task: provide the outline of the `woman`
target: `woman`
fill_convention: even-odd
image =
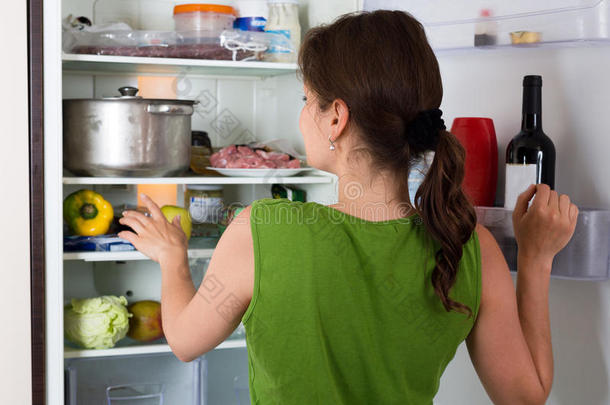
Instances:
[[[498,404],[543,404],[550,392],[553,376],[548,307],[549,279],[553,257],[567,244],[574,230],[578,211],[566,195],[559,196],[545,185],[531,186],[520,197],[513,216],[519,251],[516,294],[505,260],[490,232],[476,223],[475,212],[460,188],[464,172],[464,152],[455,137],[445,131],[440,110],[442,87],[437,61],[426,39],[422,26],[408,14],[394,10],[343,16],[329,26],[315,28],[307,33],[298,58],[306,92],[300,122],[309,165],[339,175],[339,203],[331,206],[275,200],[257,200],[231,224],[219,242],[202,285],[197,292],[190,279],[184,235],[177,219],[168,224],[155,204],[146,198],[152,218],[128,211],[121,222],[135,230],[120,235],[162,265],[162,312],[165,335],[175,355],[183,361],[193,360],[225,340],[243,319],[248,343],[251,400],[253,404],[431,404],[444,369],[464,339],[477,372],[491,399]],[[434,161],[415,196],[415,208],[409,205],[407,178],[411,166],[427,151],[435,151]]]

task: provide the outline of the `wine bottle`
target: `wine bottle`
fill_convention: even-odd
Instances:
[[[542,125],[541,103],[542,93],[542,76],[524,76],[523,85],[523,110],[521,131],[508,144],[506,152],[506,172],[505,207],[513,209],[519,194],[526,190],[530,184],[547,184],[554,190],[556,152],[552,140],[543,132]]]

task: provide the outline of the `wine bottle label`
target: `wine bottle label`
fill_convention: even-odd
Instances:
[[[510,209],[514,209],[518,196],[528,188],[532,184],[536,184],[537,174],[537,164],[506,164],[506,174],[505,197],[504,207]]]

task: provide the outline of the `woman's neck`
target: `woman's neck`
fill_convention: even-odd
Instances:
[[[331,206],[352,216],[375,222],[401,218],[411,215],[414,211],[411,205],[397,194],[398,187],[395,180],[391,175],[377,171],[366,165],[360,165],[355,169],[352,164],[347,170],[340,170],[337,174],[339,178],[338,187],[338,203]]]

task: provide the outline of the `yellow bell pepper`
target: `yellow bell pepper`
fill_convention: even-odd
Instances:
[[[103,198],[100,194],[94,191],[83,189],[70,194],[64,201],[63,206],[63,213],[64,219],[73,233],[77,235],[86,236],[93,236],[105,234],[108,230],[112,222],[114,215],[113,209],[110,203]]]

